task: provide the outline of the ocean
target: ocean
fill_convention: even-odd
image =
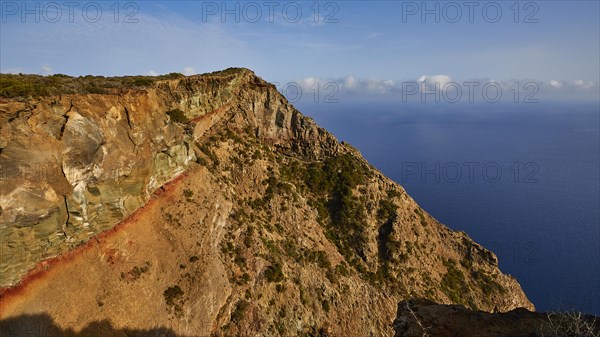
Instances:
[[[600,315],[600,113],[598,102],[585,103],[489,104],[413,104],[389,102],[355,102],[328,104],[303,102],[295,105],[305,114],[310,116],[340,139],[347,141],[360,150],[366,159],[385,174],[402,185],[425,210],[452,229],[464,231],[476,241],[497,254],[501,270],[517,279],[538,311],[573,310]]]

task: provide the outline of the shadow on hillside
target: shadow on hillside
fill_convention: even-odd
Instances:
[[[82,331],[76,332],[69,328],[63,329],[57,325],[49,315],[45,314],[39,314],[35,315],[24,315],[13,318],[5,319],[0,321],[0,337],[209,337],[207,336],[185,336],[176,334],[173,330],[161,327],[147,330],[125,329],[117,329],[111,325],[110,321],[105,320],[88,324]]]

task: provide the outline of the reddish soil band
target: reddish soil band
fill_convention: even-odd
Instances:
[[[94,248],[99,247],[110,240],[115,234],[128,227],[130,224],[135,223],[148,207],[170,196],[176,185],[189,175],[187,171],[182,173],[153,192],[148,202],[143,206],[139,208],[123,220],[111,228],[96,235],[91,238],[84,244],[62,254],[37,263],[35,268],[30,271],[19,283],[11,287],[4,287],[0,288],[0,319],[2,319],[2,312],[1,308],[9,305],[20,297],[27,296],[28,292],[33,290],[36,284],[45,279],[50,272],[57,270],[62,266],[89,252]]]

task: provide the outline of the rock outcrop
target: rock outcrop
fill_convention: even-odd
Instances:
[[[456,304],[491,312],[533,307],[514,278],[500,272],[495,255],[470,239],[465,233],[452,231],[427,214],[401,187],[367,163],[357,150],[337,139],[294,108],[274,87],[246,69],[231,69],[216,73],[156,81],[141,88],[118,88],[99,94],[71,94],[0,100],[0,163],[2,170],[0,233],[2,252],[0,283],[3,287],[1,319],[47,312],[63,328],[83,329],[93,322],[107,320],[117,328],[146,329],[166,327],[182,335],[392,335],[397,302],[414,297],[428,298],[439,303]],[[30,281],[20,282],[29,274]]]
[[[559,337],[591,337],[600,335],[600,320],[596,317],[583,315],[579,313],[542,313],[532,312],[522,308],[515,309],[505,313],[491,313],[469,310],[459,305],[441,305],[428,300],[414,299],[401,302],[398,306],[398,314],[394,324],[397,337],[413,337],[434,336],[457,337],[500,337],[504,336],[519,337],[542,337],[546,336]]]

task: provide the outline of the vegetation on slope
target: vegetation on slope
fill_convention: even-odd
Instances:
[[[26,98],[44,96],[71,94],[115,94],[121,92],[125,89],[142,89],[153,85],[155,81],[161,80],[176,79],[184,76],[178,73],[170,73],[170,74],[158,76],[135,76],[113,77],[96,76],[90,75],[75,77],[59,74],[47,76],[37,75],[11,74],[0,74],[0,97],[11,98]]]
[[[127,89],[144,89],[152,86],[156,81],[165,80],[171,80],[186,77],[182,74],[173,72],[168,74],[156,76],[131,76],[111,77],[88,75],[75,77],[62,74],[56,74],[47,76],[31,74],[0,74],[0,97],[9,98],[20,98],[24,99],[28,98],[46,96],[72,94],[117,94]],[[223,77],[234,75],[239,72],[242,68],[228,68],[228,69],[211,73],[206,75]]]

